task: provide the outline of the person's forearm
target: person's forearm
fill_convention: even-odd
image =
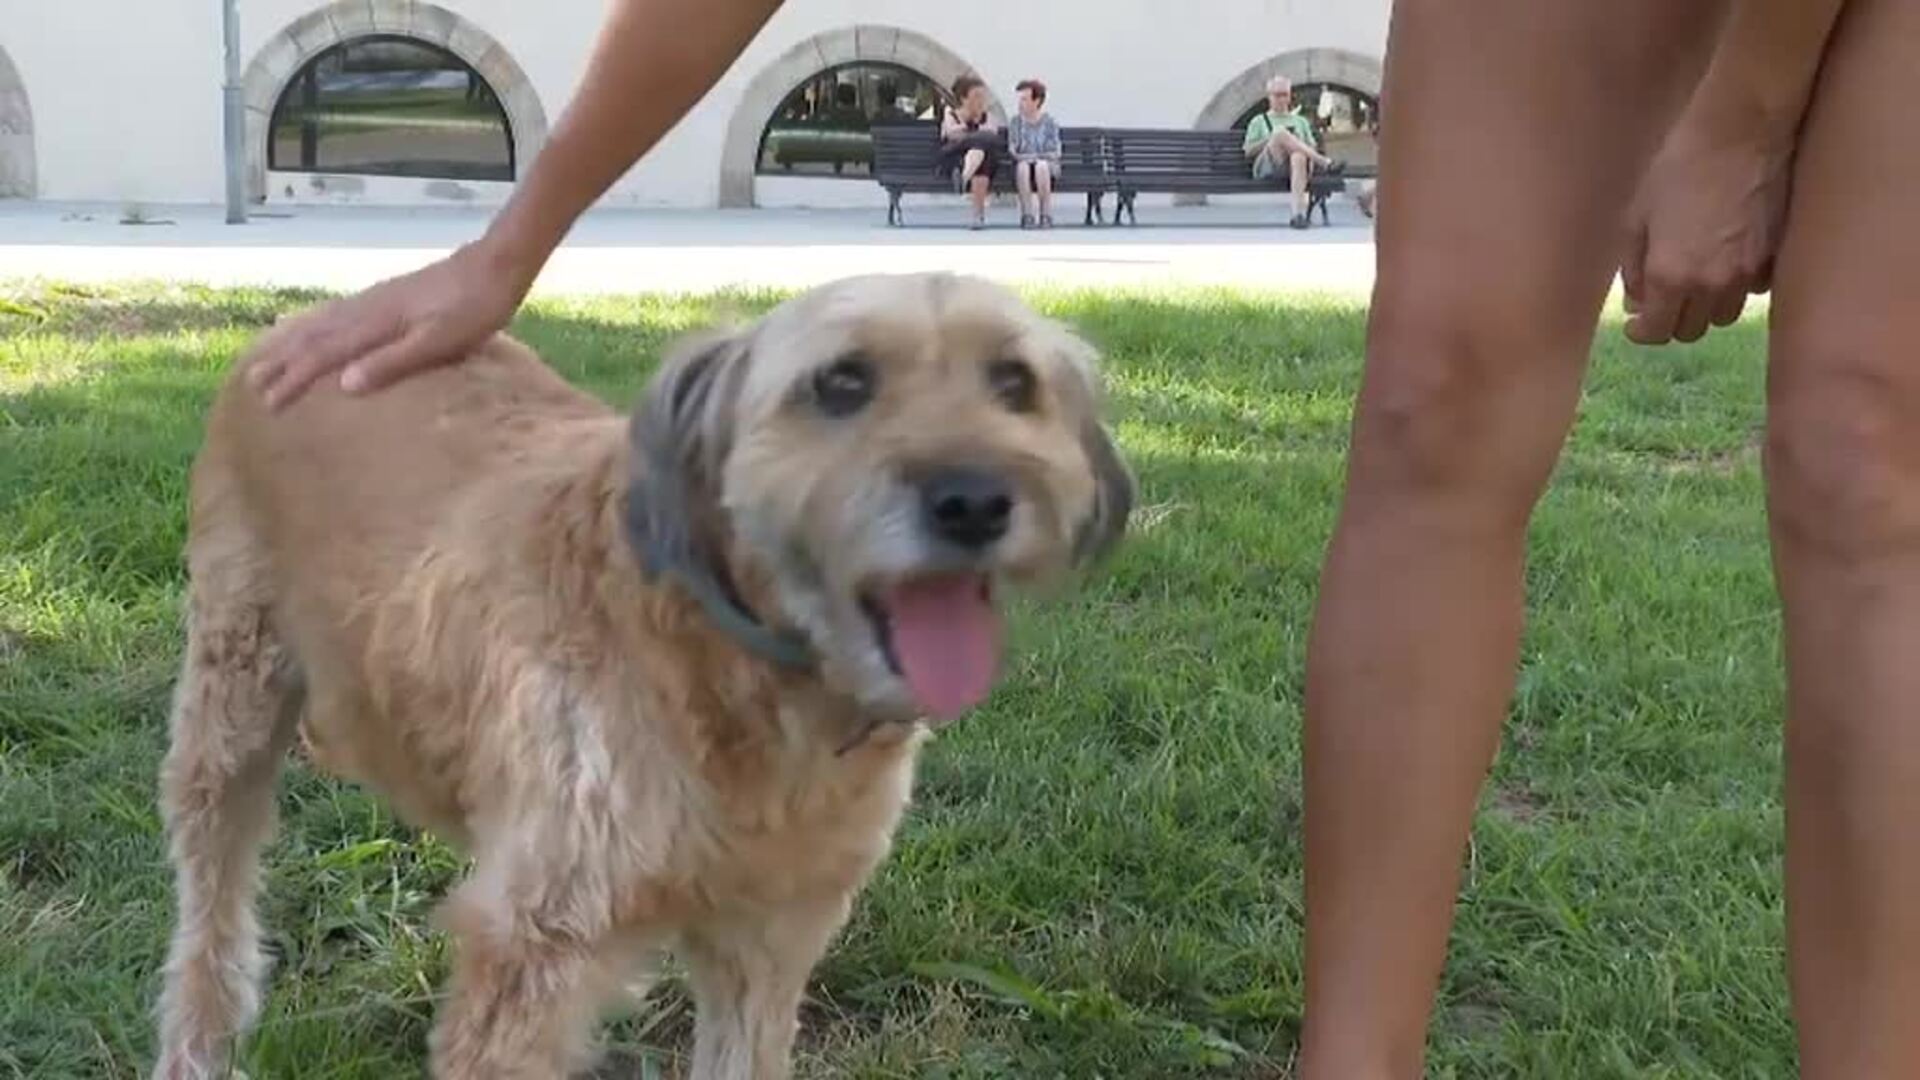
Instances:
[[[781,0],[614,0],[579,87],[519,185],[487,231],[483,243],[504,272],[523,278],[522,289],[528,286],[578,217],[678,122],[718,80],[781,5]]]
[[[1813,91],[1827,42],[1846,0],[1736,0],[1708,70],[1697,89],[1691,106],[1700,120],[1727,137],[1788,146],[1796,138]]]

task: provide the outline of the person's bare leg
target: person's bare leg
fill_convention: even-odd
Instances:
[[[1901,103],[1920,90],[1909,47],[1920,35],[1920,8],[1905,0],[1852,0],[1831,42],[1803,136],[1774,290],[1767,467],[1776,568],[1783,599],[1788,670],[1787,771],[1787,889],[1791,979],[1804,1077],[1814,1080],[1887,1080],[1920,1076],[1920,696],[1920,366],[1920,314],[1912,300],[1920,266],[1920,216],[1911,197],[1912,178],[1920,168],[1920,135],[1903,124]]]
[[[1038,193],[1039,213],[1042,219],[1050,220],[1053,185],[1052,167],[1048,160],[1038,160],[1033,163],[1035,187]]]
[[[1421,1074],[1427,1020],[1444,953],[1466,834],[1511,688],[1521,622],[1524,539],[1531,508],[1547,481],[1573,414],[1599,310],[1618,264],[1622,214],[1647,159],[1703,67],[1722,7],[1643,0],[1604,5],[1577,0],[1398,0],[1390,34],[1381,187],[1391,210],[1377,221],[1378,268],[1344,504],[1324,573],[1309,657],[1306,710],[1307,997],[1302,1068],[1304,1080],[1409,1080]],[[1489,159],[1503,162],[1501,221],[1467,215]],[[1460,101],[1477,102],[1474,123],[1458,123]]]
[[[1314,148],[1288,130],[1279,129],[1274,132],[1269,141],[1268,147],[1275,160],[1285,160],[1291,155],[1303,155],[1310,161],[1323,167],[1331,163],[1332,159]]]
[[[1014,166],[1015,179],[1020,213],[1023,223],[1032,216],[1031,202],[1033,195],[1033,180],[1037,166],[1034,162],[1017,161]]]
[[[991,178],[981,173],[986,157],[985,151],[970,148],[964,156],[961,175],[963,184],[969,191],[973,212],[973,220],[976,226],[984,223],[985,209]]]
[[[1290,192],[1293,214],[1296,219],[1303,217],[1307,214],[1309,181],[1312,164],[1311,160],[1305,153],[1293,152],[1287,158],[1290,169]]]
[[[1328,166],[1333,160],[1287,130],[1278,128],[1269,139],[1267,151],[1274,161],[1286,161],[1289,166],[1290,194],[1293,217],[1297,220],[1306,216],[1308,205],[1308,183],[1313,165]]]

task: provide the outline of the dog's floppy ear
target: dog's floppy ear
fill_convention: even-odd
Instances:
[[[1124,535],[1136,498],[1137,488],[1135,479],[1103,424],[1104,395],[1098,370],[1098,355],[1090,344],[1069,333],[1063,346],[1068,364],[1076,380],[1082,447],[1097,482],[1093,512],[1080,525],[1075,538],[1074,557],[1077,565],[1087,566],[1098,562],[1111,552]]]
[[[1098,417],[1089,417],[1082,427],[1082,443],[1097,480],[1097,491],[1094,511],[1082,525],[1075,541],[1075,560],[1082,565],[1096,563],[1110,553],[1124,535],[1136,497],[1136,482]]]
[[[745,333],[714,333],[687,340],[663,361],[633,414],[629,435],[635,459],[627,506],[627,531],[649,574],[709,563],[714,554],[707,549],[717,525],[720,473],[732,439],[733,402],[743,375],[748,347]]]

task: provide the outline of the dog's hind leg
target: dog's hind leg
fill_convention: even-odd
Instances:
[[[695,1049],[691,1077],[695,1080],[783,1080],[790,1075],[792,1046],[797,1030],[798,1010],[809,975],[850,911],[847,898],[837,898],[764,913],[761,918],[716,920],[693,927],[684,935],[680,951],[689,969],[696,1002]]]
[[[160,774],[161,801],[175,873],[178,911],[159,1009],[159,1055],[154,1075],[161,1080],[189,1080],[224,1075],[234,1036],[250,1023],[257,1009],[264,969],[254,908],[260,851],[274,829],[276,777],[297,725],[301,692],[298,672],[272,628],[266,598],[246,543],[216,544],[199,535],[192,551],[187,644],[171,716],[171,745]]]

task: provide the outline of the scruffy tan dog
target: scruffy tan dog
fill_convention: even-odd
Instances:
[[[984,699],[998,674],[1000,587],[1058,582],[1120,538],[1134,498],[1131,478],[1102,428],[1093,350],[994,284],[944,275],[851,278],[797,297],[745,330],[694,343],[662,365],[630,425],[502,336],[467,360],[358,401],[318,388],[281,416],[268,416],[236,375],[216,402],[191,487],[189,636],[161,781],[180,906],[161,1003],[159,1078],[216,1076],[257,1007],[264,970],[254,912],[260,846],[270,837],[279,762],[301,729],[321,764],[381,791],[407,819],[460,843],[475,865],[442,910],[457,947],[451,988],[430,1043],[438,1077],[553,1077],[585,1065],[595,1011],[669,947],[686,962],[697,1001],[695,1077],[762,1080],[786,1075],[803,985],[895,831],[924,731]]]

